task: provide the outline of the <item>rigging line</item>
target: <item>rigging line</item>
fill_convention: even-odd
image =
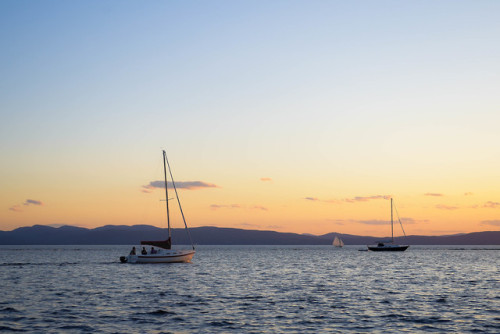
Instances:
[[[167,177],[165,161],[166,159],[166,153],[164,149],[163,152],[163,158],[164,174],[165,194],[165,198],[167,215],[168,233],[168,237],[170,241],[171,239],[171,235],[170,218],[168,198],[169,198],[168,193],[168,181]]]
[[[404,235],[406,238],[406,234],[401,221],[399,215],[399,214],[395,205],[394,204],[394,208],[396,212],[398,219],[399,222]]]
[[[188,228],[182,208],[178,194],[173,177],[171,170],[166,153],[167,152],[163,151],[165,155],[165,160],[167,164],[169,172],[172,182],[173,187],[176,195],[177,200],[186,230],[192,246],[193,250],[195,249],[194,244],[192,240],[191,235]]]

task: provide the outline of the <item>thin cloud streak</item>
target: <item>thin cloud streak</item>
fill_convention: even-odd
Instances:
[[[442,210],[456,210],[460,208],[456,206],[452,206],[441,204],[437,204],[439,205],[435,205],[435,208]]]
[[[347,198],[339,200],[335,199],[327,200],[323,200],[316,197],[304,197],[305,200],[312,201],[318,201],[327,203],[338,204],[343,202],[347,203],[368,202],[368,201],[382,199],[387,200],[391,198],[391,195],[375,195],[373,196],[357,196],[353,198]]]
[[[357,224],[372,225],[385,225],[390,224],[390,221],[374,219],[366,220],[344,219],[329,219],[326,221],[329,221],[337,225]],[[428,220],[419,220],[409,217],[404,217],[400,219],[403,224],[409,224],[426,223],[430,221]],[[395,219],[394,224],[398,223],[397,219],[396,221]]]
[[[267,177],[263,177],[259,179],[264,182],[268,182],[272,181],[272,178]]]
[[[223,205],[216,204],[212,204],[211,206],[210,204],[210,208],[214,210],[227,208],[232,209],[238,209],[242,208],[241,205],[237,204]]]
[[[179,181],[174,183],[177,189],[181,189],[194,190],[205,188],[219,188],[217,185],[200,181]],[[152,181],[147,185],[143,186],[142,192],[149,193],[154,189],[165,189],[164,181]],[[168,181],[168,187],[173,189],[173,185],[171,181]]]
[[[499,226],[500,228],[500,220],[484,220],[479,223],[482,225],[495,226]]]
[[[277,225],[264,225],[252,223],[244,222],[240,223],[235,225],[238,226],[250,228],[255,229],[262,228],[274,230],[280,229],[284,227],[285,226]]]
[[[357,196],[352,199],[345,199],[345,201],[364,202],[370,201],[371,200],[382,199],[387,200],[391,198],[391,196],[389,195],[374,195],[376,196],[371,196],[365,197],[361,196]]]
[[[44,204],[40,201],[31,199],[28,199],[22,204],[26,206],[32,205],[36,205],[41,206]]]
[[[42,201],[31,199],[26,199],[24,203],[22,205],[20,204],[16,204],[12,206],[8,209],[9,211],[18,212],[24,212],[24,209],[23,211],[22,206],[42,206],[44,205]]]
[[[415,218],[406,217],[402,217],[401,220],[402,223],[405,224],[412,224],[423,223],[427,223],[430,221],[427,219],[421,220],[413,219]]]
[[[390,221],[380,220],[375,219],[373,220],[364,220],[358,221],[358,223],[368,225],[386,225],[390,224]]]
[[[444,195],[440,193],[425,193],[424,196],[439,197],[443,197]]]
[[[280,229],[284,227],[285,226],[277,225],[269,225],[265,226],[266,228],[273,229]]]
[[[239,226],[245,227],[256,228],[261,227],[261,225],[249,223],[243,222],[245,223],[240,223]]]
[[[22,210],[20,205],[14,205],[8,209],[11,211],[16,212],[23,212],[23,210]]]
[[[485,208],[494,208],[492,209],[498,208],[500,207],[500,203],[498,202],[489,201],[487,202],[482,206]]]
[[[341,225],[343,226],[347,224],[348,223],[355,223],[359,222],[357,220],[349,219],[327,219],[327,221],[331,222],[337,225]]]
[[[243,209],[246,207],[239,204],[228,204],[230,205],[222,204],[211,204],[210,207],[212,210],[225,209]],[[265,207],[260,205],[253,205],[255,206],[247,207],[246,208],[246,209],[253,210],[257,210],[268,211],[268,208]]]

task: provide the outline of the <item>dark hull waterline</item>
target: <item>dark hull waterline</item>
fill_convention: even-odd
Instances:
[[[371,251],[376,251],[380,252],[383,251],[387,252],[388,251],[392,252],[397,251],[404,251],[410,246],[406,245],[404,246],[368,246],[368,249]]]

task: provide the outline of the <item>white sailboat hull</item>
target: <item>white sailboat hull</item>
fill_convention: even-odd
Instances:
[[[196,252],[193,250],[170,250],[160,249],[157,253],[153,254],[144,254],[130,255],[123,257],[125,261],[122,260],[122,262],[131,263],[175,263],[190,262]]]

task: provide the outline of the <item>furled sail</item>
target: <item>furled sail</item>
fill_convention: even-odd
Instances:
[[[154,246],[165,249],[171,249],[171,239],[169,236],[169,238],[163,241],[141,241],[141,245],[149,245]]]

